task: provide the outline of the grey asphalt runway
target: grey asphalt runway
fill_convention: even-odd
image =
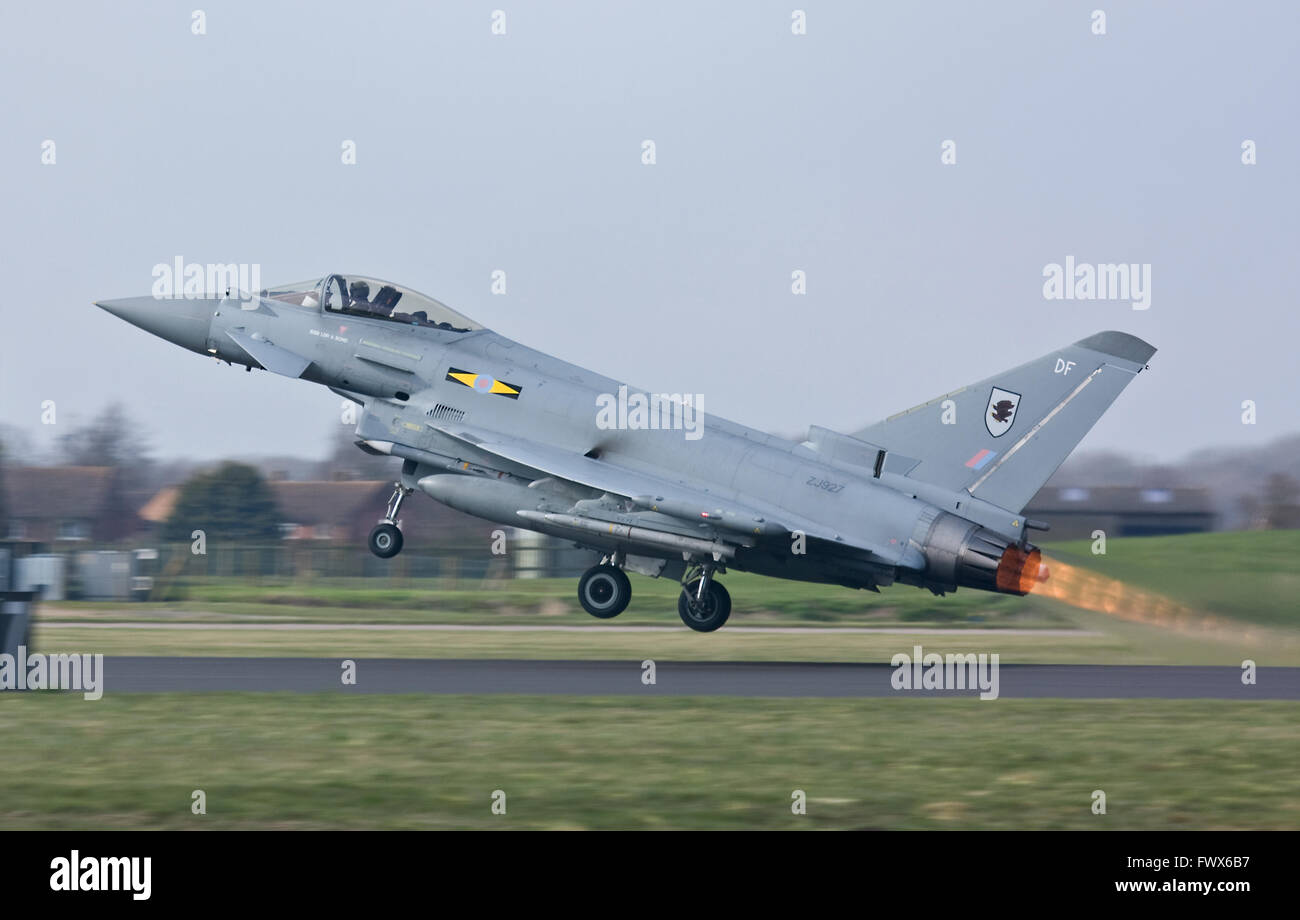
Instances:
[[[376,693],[497,693],[660,696],[821,697],[917,697],[973,695],[979,691],[896,691],[891,684],[892,667],[882,664],[763,662],[655,662],[655,684],[643,684],[640,660],[355,659],[356,685],[342,684],[342,660],[294,657],[105,657],[103,681],[105,695],[120,692],[203,691],[266,691]],[[1255,685],[1243,685],[1239,667],[1219,666],[1002,665],[999,670],[999,698],[1300,699],[1300,667],[1259,668]]]

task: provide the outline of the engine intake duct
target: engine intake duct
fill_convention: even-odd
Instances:
[[[966,587],[1002,593],[1025,595],[1047,577],[1047,569],[1042,563],[1039,549],[1029,544],[1023,546],[956,515],[941,512],[934,520],[922,548],[927,564],[923,576],[925,580],[947,589]]]

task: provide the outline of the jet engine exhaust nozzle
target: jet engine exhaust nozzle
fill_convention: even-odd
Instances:
[[[997,591],[1022,595],[1028,594],[1039,584],[1046,581],[1048,577],[1048,568],[1042,561],[1040,550],[1028,544],[1024,551],[1018,544],[1011,544],[1005,550],[1000,558],[995,578]]]
[[[905,579],[944,590],[966,587],[1025,596],[1048,578],[1048,570],[1042,559],[1040,550],[1031,544],[1019,544],[966,519],[941,511],[932,521],[922,548],[927,568],[917,577]]]

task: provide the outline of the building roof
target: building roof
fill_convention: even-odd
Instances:
[[[164,523],[171,515],[180,493],[180,488],[176,486],[166,486],[154,495],[136,512],[140,518],[151,523]]]
[[[393,483],[382,481],[310,481],[302,482],[281,480],[268,482],[273,493],[283,521],[304,525],[327,524],[350,524],[359,517],[378,519],[382,514],[384,505]]]
[[[110,503],[117,471],[110,467],[7,467],[3,475],[7,512],[11,518],[32,519],[81,519],[97,517]]]
[[[392,480],[351,480],[305,481],[271,480],[267,483],[279,511],[279,521],[283,524],[294,524],[317,536],[327,535],[336,539],[362,539],[382,516],[393,488]],[[408,498],[401,512],[402,525],[407,537],[425,542],[445,542],[463,539],[467,535],[483,538],[495,526],[433,501],[418,500],[413,496]],[[178,499],[181,486],[169,486],[156,493],[139,509],[138,516],[154,524],[161,524],[168,520]]]
[[[1208,490],[1199,488],[1050,486],[1040,490],[1026,508],[1026,513],[1060,513],[1078,512],[1097,513],[1210,514],[1214,511],[1211,496]]]

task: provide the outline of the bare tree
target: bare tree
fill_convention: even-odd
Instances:
[[[128,413],[121,403],[113,402],[89,421],[75,427],[58,438],[58,459],[66,465],[111,467],[118,470],[123,488],[138,488],[147,480],[152,465],[147,438],[142,428]]]
[[[356,437],[351,427],[335,423],[331,429],[331,452],[319,466],[317,476],[323,480],[391,480],[396,478],[400,469],[400,462],[394,458],[367,454],[355,445]]]
[[[1284,473],[1274,473],[1267,478],[1263,488],[1260,510],[1266,529],[1290,529],[1300,527],[1300,483],[1293,477]]]

